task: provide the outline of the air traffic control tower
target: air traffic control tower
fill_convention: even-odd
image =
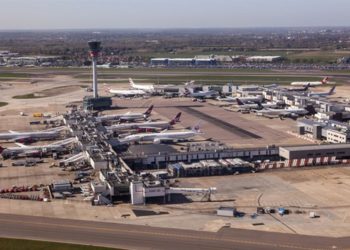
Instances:
[[[93,77],[92,82],[93,96],[85,96],[83,100],[83,105],[84,109],[88,110],[92,110],[107,109],[111,107],[112,103],[112,101],[110,97],[99,97],[98,94],[98,89],[97,68],[97,61],[99,53],[101,50],[101,41],[92,40],[88,42],[88,43],[90,51],[90,55],[92,59],[92,65]]]

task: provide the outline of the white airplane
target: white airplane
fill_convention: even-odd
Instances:
[[[260,96],[253,96],[239,97],[239,100],[244,103],[261,103],[263,100],[264,99],[263,96],[259,95]],[[237,102],[237,97],[233,97],[230,96],[223,98],[217,98],[217,100],[225,102],[234,103],[232,102]]]
[[[334,94],[336,86],[334,86],[327,92],[312,92],[308,94],[308,96],[313,97],[326,97]]]
[[[310,83],[307,84],[307,85],[303,87],[299,87],[298,89],[298,87],[286,88],[285,90],[289,92],[304,92],[308,91],[309,87],[310,87]]]
[[[328,83],[329,77],[325,77],[322,81],[308,82],[292,82],[291,85],[294,86],[309,86],[311,87],[316,86],[323,85]]]
[[[278,106],[277,104],[273,103],[243,103],[238,97],[237,99],[237,107],[241,109],[251,110],[252,109],[256,110],[260,110],[268,108],[277,108]]]
[[[29,143],[33,142],[37,140],[49,140],[57,138],[60,134],[60,130],[65,129],[65,127],[63,128],[56,128],[43,131],[27,132],[19,132],[10,130],[9,133],[0,133],[0,140],[4,140],[23,143]]]
[[[132,88],[136,90],[140,90],[144,91],[148,93],[150,93],[154,92],[154,85],[152,85],[154,84],[146,85],[135,84],[131,78],[129,78],[129,82]]]
[[[105,92],[112,94],[116,96],[129,97],[138,96],[142,96],[146,94],[147,93],[143,90],[136,89],[130,90],[116,89],[106,88]]]
[[[272,118],[275,117],[284,118],[288,117],[294,119],[298,118],[299,116],[312,115],[316,113],[316,112],[313,106],[309,106],[305,108],[297,108],[277,109],[268,109],[257,111],[257,115],[264,116]]]
[[[190,80],[192,81],[185,82],[184,85],[187,86],[193,86],[195,82],[194,80]]]
[[[27,146],[23,144],[19,143],[15,143],[20,147],[14,147],[4,148],[0,146],[0,152],[3,158],[6,159],[12,156],[15,156],[24,153],[34,155],[34,154],[38,154],[44,152],[59,152],[64,150],[65,149],[65,145],[72,143],[76,141],[76,138],[70,138],[64,140],[58,141],[47,145],[33,146]]]
[[[165,130],[161,132],[157,133],[144,133],[129,135],[119,140],[120,144],[125,144],[133,142],[147,141],[151,141],[155,144],[158,144],[162,142],[170,142],[168,141],[176,142],[189,139],[199,134],[202,134],[198,126],[196,126],[191,129],[193,130],[183,131],[169,131]]]
[[[220,94],[217,91],[213,90],[206,91],[202,91],[194,92],[189,89],[186,86],[185,88],[185,96],[189,96],[198,99],[208,99],[217,97]]]
[[[167,129],[171,127],[176,123],[181,121],[180,120],[181,112],[176,115],[174,119],[173,119],[169,122],[162,121],[138,123],[126,123],[118,124],[107,127],[105,128],[108,130],[112,131],[116,131],[129,130],[127,129],[133,130],[137,129],[137,132],[155,132],[156,130],[163,129]]]
[[[138,113],[128,112],[123,114],[119,114],[107,115],[96,117],[96,119],[99,123],[100,122],[111,120],[128,121],[147,119],[150,116],[153,109],[153,105],[152,105],[143,113]]]

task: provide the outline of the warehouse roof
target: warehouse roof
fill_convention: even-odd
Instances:
[[[129,147],[129,151],[131,154],[138,155],[151,155],[158,154],[173,153],[178,151],[173,147],[169,145],[163,144],[141,144],[139,145],[132,145]]]
[[[308,151],[321,150],[325,150],[330,149],[328,150],[341,149],[350,149],[350,144],[348,143],[346,144],[336,144],[318,145],[314,145],[298,146],[284,147],[280,147],[280,149],[284,149],[290,151]]]

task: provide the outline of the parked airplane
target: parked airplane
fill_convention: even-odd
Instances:
[[[193,86],[195,82],[194,80],[190,80],[192,81],[185,82],[184,85],[187,86]]]
[[[57,138],[60,134],[60,130],[62,130],[62,128],[54,128],[56,129],[51,129],[43,131],[27,132],[19,132],[10,130],[9,133],[0,133],[0,140],[4,140],[16,142],[25,143],[30,143],[39,140],[49,140]]]
[[[153,109],[153,105],[152,105],[143,113],[136,113],[128,112],[123,114],[119,114],[107,115],[96,117],[96,119],[99,123],[100,122],[111,120],[127,121],[140,120],[148,118],[150,116]]]
[[[326,97],[334,94],[336,86],[334,86],[327,92],[312,92],[308,94],[308,96],[313,97]]]
[[[146,92],[145,91],[136,89],[130,90],[116,89],[106,88],[106,92],[107,92],[116,96],[125,97],[142,96],[146,94]]]
[[[278,106],[277,104],[273,103],[243,103],[238,97],[237,99],[237,107],[241,109],[250,110],[261,110],[267,108],[277,108]]]
[[[161,132],[157,133],[144,133],[129,135],[119,140],[121,142],[120,143],[124,144],[134,142],[147,141],[151,141],[156,144],[158,144],[164,142],[170,142],[168,141],[175,142],[185,140],[186,140],[195,136],[201,133],[198,126],[196,126],[191,129],[193,130],[183,131],[169,131],[165,130]]]
[[[64,140],[58,141],[47,145],[33,146],[27,146],[20,143],[15,143],[20,147],[14,147],[4,148],[0,146],[0,152],[3,158],[6,159],[12,156],[15,156],[23,153],[33,155],[42,153],[47,152],[59,152],[64,150],[65,149],[65,145],[72,143],[76,141],[76,138],[70,138]]]
[[[304,92],[308,91],[309,88],[311,84],[309,83],[304,87],[296,88],[298,87],[292,88],[287,88],[286,90],[291,92],[295,91],[293,92]]]
[[[193,92],[193,89],[192,92],[189,88],[185,87],[185,96],[187,96],[192,97],[198,99],[208,99],[217,97],[220,94],[217,91],[213,90],[203,91]]]
[[[131,129],[135,129],[139,132],[148,132],[155,131],[161,129],[167,129],[174,125],[175,123],[180,122],[180,120],[181,112],[180,112],[169,122],[162,121],[138,123],[126,123],[118,124],[107,127],[105,128],[108,130],[115,131],[119,131]]]
[[[285,118],[289,117],[290,118],[295,119],[301,116],[317,114],[313,106],[309,106],[305,108],[297,108],[277,109],[269,109],[261,110],[257,112],[257,115],[269,117],[271,118],[276,117]]]
[[[311,87],[316,86],[323,85],[328,83],[329,77],[325,77],[322,81],[308,82],[292,82],[291,85],[294,86],[307,86],[309,85]]]
[[[239,100],[244,103],[260,103],[264,100],[263,96],[247,96],[245,97],[239,97]],[[237,97],[233,97],[229,96],[230,97],[221,98],[217,98],[217,100],[231,103],[236,102],[237,102]]]
[[[138,90],[142,90],[146,92],[150,93],[154,92],[154,85],[152,84],[147,85],[141,84],[143,85],[137,84],[135,84],[131,78],[129,78],[129,82],[132,88]]]

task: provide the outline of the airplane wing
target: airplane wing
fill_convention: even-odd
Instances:
[[[162,128],[158,127],[146,126],[139,126],[140,129],[146,129],[153,130],[157,130],[158,128],[158,130]]]
[[[17,131],[9,130],[9,133],[19,133]]]
[[[14,138],[8,141],[13,142],[21,141],[22,139],[22,141],[27,139],[31,139],[30,138],[29,136],[21,136],[23,137],[19,136]]]
[[[49,146],[61,146],[66,145],[70,143],[72,143],[76,141],[76,138],[72,137],[74,138],[70,138],[63,140],[54,142],[54,143],[49,144]]]
[[[21,143],[14,143],[17,145],[22,148],[26,148],[27,146]]]
[[[59,126],[61,127],[57,127],[44,130],[46,132],[57,132],[67,129],[69,129],[65,126]]]
[[[171,141],[178,140],[176,138],[172,138],[164,136],[164,137],[155,138],[153,141],[155,143],[160,143],[164,141],[166,142],[167,141]]]
[[[35,154],[40,153],[40,150],[30,150],[25,152],[27,153],[25,154]]]

